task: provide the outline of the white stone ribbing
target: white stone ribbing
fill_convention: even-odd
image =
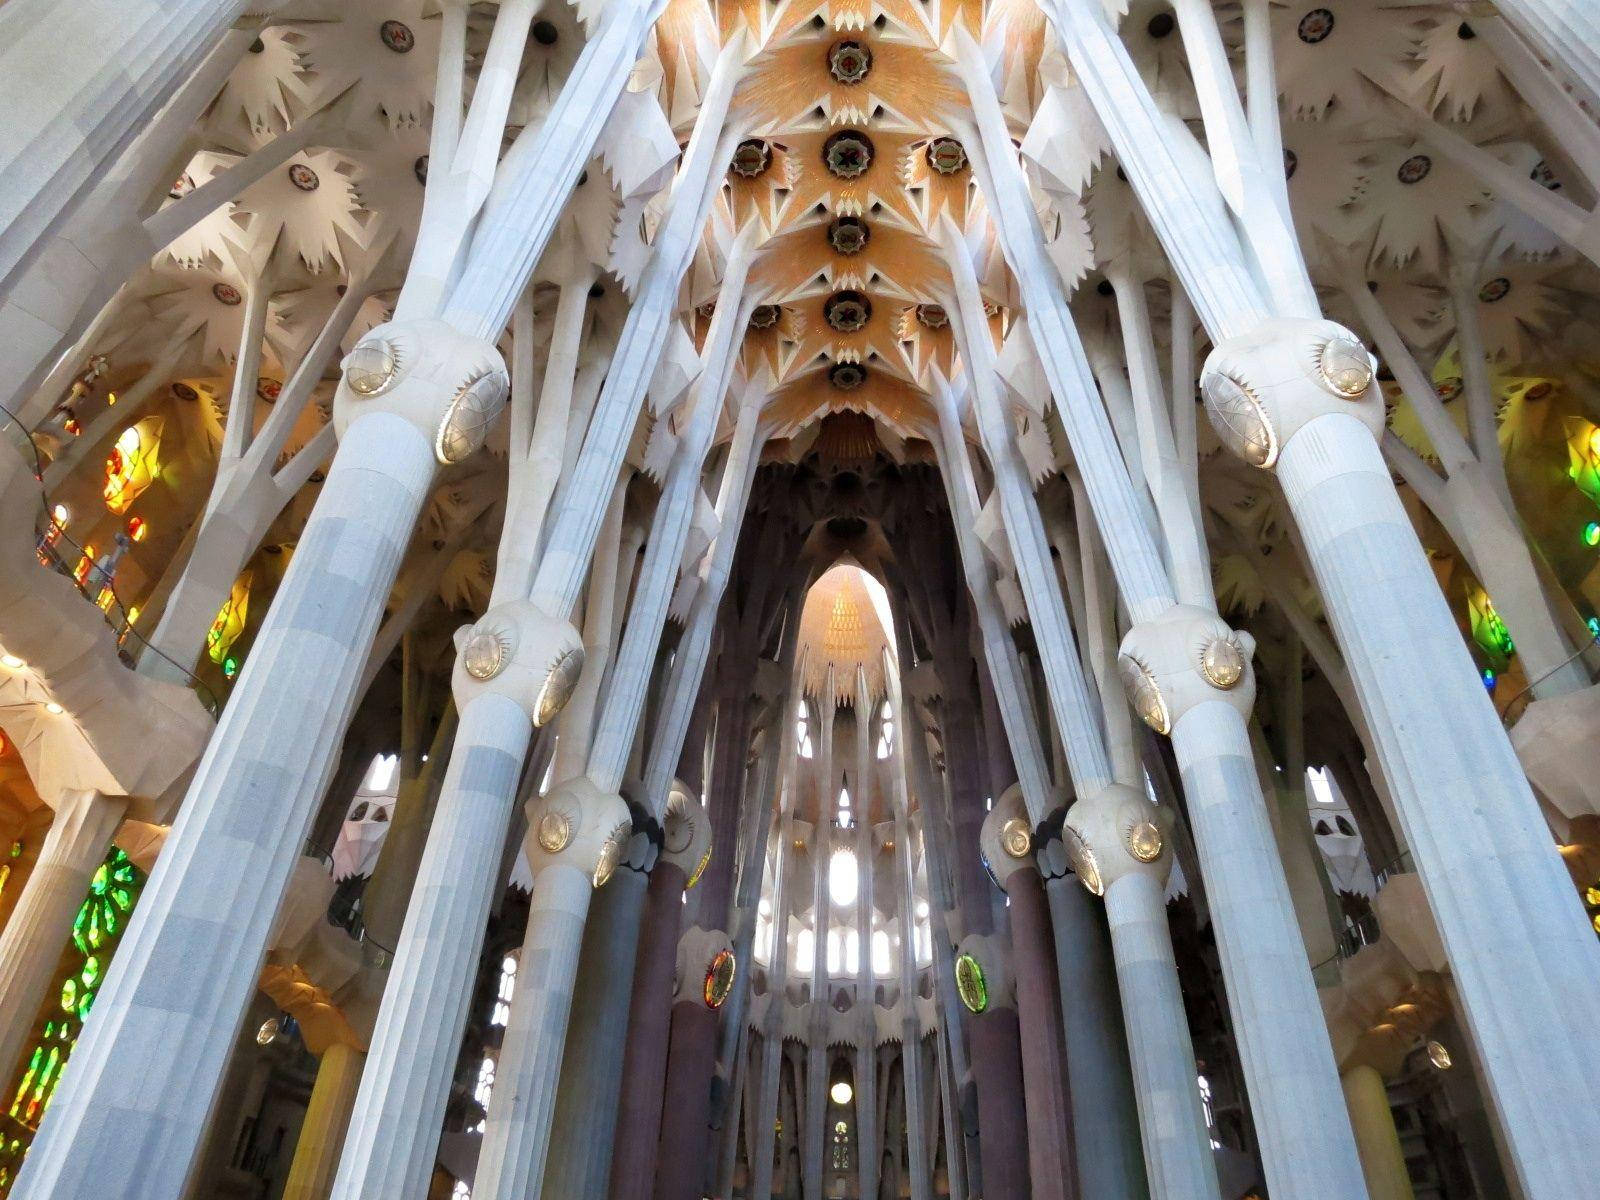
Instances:
[[[251,0],[81,0],[66,6],[50,0],[11,0],[0,14],[0,110],[7,114],[0,136],[0,290],[8,291],[31,255],[67,217],[99,173],[115,160],[241,15]]]
[[[533,272],[638,58],[644,40],[664,5],[664,0],[622,0],[608,7],[566,78],[559,97],[534,134],[526,130],[505,157],[498,182],[487,198],[483,225],[475,233],[459,278],[449,292],[442,315],[459,329],[492,339],[502,330]],[[714,68],[695,131],[714,144],[726,113],[726,95],[716,103],[717,72]],[[693,142],[683,161],[686,168],[694,149]],[[698,175],[682,172],[680,178],[698,179]],[[717,66],[730,56],[726,46]],[[743,43],[738,34],[730,45]]]
[[[666,332],[676,313],[679,287],[693,259],[708,212],[737,138],[737,129],[722,128],[743,63],[742,39],[737,37],[718,58],[661,227],[609,367],[575,466],[564,478],[547,544],[534,578],[531,599],[540,610],[562,617],[573,608],[605,512],[590,499],[615,480],[637,421],[639,409],[667,341]]]

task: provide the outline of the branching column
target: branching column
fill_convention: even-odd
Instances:
[[[1083,0],[1052,0],[1045,8],[1215,346],[1202,378],[1208,412],[1230,450],[1277,475],[1369,721],[1377,751],[1473,1027],[1524,1187],[1532,1198],[1556,1196],[1585,1169],[1578,1147],[1600,1142],[1600,1110],[1591,1100],[1600,1068],[1600,952],[1501,723],[1480,682],[1376,444],[1384,409],[1371,362],[1360,342],[1338,325],[1300,315],[1276,317],[1249,270],[1244,251],[1188,147],[1178,155],[1178,132],[1165,125],[1126,51],[1097,8]],[[1247,774],[1248,748],[1199,768],[1197,739],[1219,735],[1217,704],[1173,734],[1187,785]],[[1300,1037],[1254,1047],[1241,1020],[1240,1042],[1253,1100],[1276,1124],[1293,1104],[1263,1103],[1255,1072],[1306,1045]],[[1280,1143],[1304,1145],[1304,1136],[1259,1121],[1269,1174]],[[1204,859],[1208,804],[1192,812]],[[1207,884],[1221,927],[1224,909],[1207,864]],[[1472,804],[1439,805],[1439,795],[1472,796]],[[1235,878],[1238,864],[1212,856],[1214,865]],[[1580,6],[1553,4],[1541,10],[1576,15]]]
[[[1219,948],[1271,1187],[1290,1196],[1361,1195],[1362,1178],[1323,1021],[1253,768],[1244,719],[1254,689],[1248,666],[1252,646],[1198,602],[1213,603],[1209,595],[1185,595],[1189,603],[1178,604],[1095,388],[1089,367],[1044,247],[1036,213],[976,44],[960,33],[962,65],[984,151],[977,159],[1008,261],[1017,277],[1028,314],[1029,332],[1053,392],[1120,590],[1135,623],[1120,654],[1122,674],[1136,708],[1158,731],[1173,734],[1218,931]],[[1136,943],[1162,905],[1146,885],[1121,889],[1123,900],[1114,903],[1107,883],[1108,909],[1124,988],[1145,976],[1124,971],[1119,927]],[[1125,1003],[1137,1086],[1143,1074],[1133,1005]],[[1132,844],[1110,843],[1095,852],[1134,861]],[[1142,906],[1138,919],[1119,922],[1118,911],[1134,900]],[[1151,1185],[1159,1190],[1173,1185],[1151,1164]],[[1168,969],[1163,961],[1140,954],[1153,973]],[[1092,872],[1080,862],[1079,877],[1093,889]],[[1158,1039],[1150,1048],[1174,1052],[1175,1044]],[[1160,857],[1165,839],[1156,836],[1151,859]],[[1204,216],[1204,209],[1181,218],[1191,226]],[[1152,1122],[1141,1114],[1148,1139]]]

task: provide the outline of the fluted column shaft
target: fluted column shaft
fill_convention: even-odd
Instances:
[[[1056,963],[1048,908],[1039,872],[1030,865],[1015,869],[1006,881],[1019,1023],[1028,1048],[1022,1062],[1027,1118],[1030,1172],[1035,1200],[1064,1200],[1075,1196],[1073,1128],[1070,1121],[1061,1007],[1057,994]]]
[[[1019,1017],[1013,1008],[996,1005],[974,1018],[970,1025],[974,1071],[978,1078],[979,1139],[982,1157],[984,1196],[987,1200],[1027,1200],[1031,1196],[1028,1157],[1026,1106],[1024,1102]],[[921,1115],[908,1113],[908,1121],[921,1122]],[[906,1047],[907,1056],[918,1051],[916,1045]]]
[[[1115,881],[1106,892],[1105,905],[1115,957],[1151,1195],[1166,1200],[1217,1200],[1219,1192],[1202,1111],[1198,1102],[1194,1061],[1160,885],[1147,874],[1132,874]]]
[[[1600,1143],[1600,1106],[1593,1103],[1600,1058],[1600,950],[1521,769],[1471,662],[1370,432],[1352,417],[1330,414],[1304,427],[1285,444],[1277,470],[1330,619],[1368,713],[1372,733],[1389,778],[1405,839],[1416,861],[1466,1012],[1483,1055],[1487,1081],[1503,1120],[1517,1171],[1530,1200],[1563,1196],[1586,1170],[1583,1147]],[[1472,796],[1471,804],[1439,805],[1440,795]]]
[[[545,1168],[543,1195],[564,1200],[607,1200],[622,1077],[617,1068],[625,1038],[649,875],[623,866],[597,895],[584,934],[578,965],[575,993],[584,997],[570,1017],[551,1134],[551,1151]],[[658,863],[655,870],[671,869],[670,864]]]
[[[652,1193],[662,1116],[672,1006],[671,1002],[686,877],[680,867],[660,860],[650,875],[642,927],[638,939],[626,1044],[620,1074],[621,1092],[617,1107],[615,1148],[611,1161],[609,1196],[614,1200],[648,1200]]]
[[[1370,1065],[1355,1065],[1344,1071],[1341,1078],[1360,1157],[1365,1175],[1370,1200],[1414,1200],[1414,1192],[1382,1075]]]
[[[1073,876],[1058,876],[1045,883],[1058,952],[1059,995],[1065,1032],[1067,1077],[1080,1192],[1085,1199],[1105,1197],[1109,1200],[1138,1200],[1149,1193],[1140,1143],[1140,1128],[1109,934],[1095,900]]]
[[[282,1200],[325,1200],[331,1188],[359,1086],[365,1057],[361,1051],[343,1042],[333,1042],[322,1054],[308,1107],[300,1131]]]
[[[285,887],[340,745],[358,677],[435,466],[432,446],[408,421],[374,411],[349,426],[296,550],[130,924],[14,1193],[29,1200],[97,1200],[109,1186],[127,1200],[169,1200],[180,1193],[221,1077],[238,1020],[255,989],[259,966]],[[81,1153],[85,1145],[102,1147],[105,1155]]]
[[[87,895],[92,880],[127,809],[127,799],[85,791],[62,795],[37,859],[0,938],[0,1072],[9,1072],[23,1053],[39,1009],[45,1001],[74,920]]]
[[[0,14],[0,110],[7,114],[0,148],[0,293],[9,289],[32,254],[71,211],[98,175],[126,149],[208,52],[250,6],[250,0],[85,0],[65,6],[48,0],[11,0]]]
[[[542,1190],[533,1183],[543,1177],[562,1056],[584,926],[594,889],[589,877],[568,863],[554,862],[535,877],[517,987],[500,1061],[518,1064],[518,1073],[502,1082],[508,1088],[490,1108],[473,1195],[538,1197]]]
[[[704,1195],[710,1099],[705,1070],[697,1068],[716,1054],[717,1015],[698,994],[698,988],[690,988],[690,994],[672,1007],[664,1102],[654,1200],[697,1200]]]
[[[1551,62],[1557,65],[1591,102],[1600,101],[1600,14],[1588,0],[1497,0],[1496,9],[1520,34]]]
[[[486,694],[474,698],[462,708],[457,739],[390,971],[332,1197],[336,1200],[416,1200],[426,1193],[484,934],[484,921],[495,887],[519,775],[533,729],[520,706],[500,695]],[[539,965],[525,954],[515,998],[539,988]]]

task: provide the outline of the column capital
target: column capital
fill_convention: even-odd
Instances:
[[[1154,805],[1142,791],[1130,786],[1111,783],[1093,796],[1076,801],[1066,813],[1062,833],[1065,854],[1080,882],[1093,894],[1102,895],[1119,880],[1130,875],[1146,874],[1164,888],[1173,861],[1170,849],[1173,815],[1171,811]]]
[[[661,824],[662,842],[660,857],[675,864],[683,871],[686,881],[685,890],[695,887],[711,857],[713,846],[713,833],[709,813],[683,781],[675,779],[668,796]]]
[[[980,832],[980,847],[993,876],[1001,888],[1009,893],[1009,881],[1018,870],[1032,865],[1036,844],[1027,816],[1019,783],[1014,783],[996,799],[990,812],[985,816]]]
[[[501,695],[522,709],[536,728],[546,726],[565,706],[576,689],[586,657],[580,634],[570,622],[554,618],[526,599],[497,604],[472,625],[460,628],[455,636],[458,653],[451,688],[461,710],[478,695]]]
[[[528,830],[525,847],[534,875],[555,864],[578,868],[596,887],[603,886],[614,872],[635,827],[626,802],[618,794],[602,792],[588,777],[580,775],[564,782],[528,805]]]
[[[1272,318],[1244,334],[1221,341],[1209,355],[1200,380],[1207,416],[1224,445],[1244,461],[1267,470],[1274,468],[1284,446],[1302,427],[1324,416],[1343,413],[1355,417],[1377,437],[1383,433],[1386,407],[1376,379],[1376,362],[1356,335],[1335,322],[1305,318]]]
[[[463,333],[441,319],[388,322],[369,331],[341,363],[341,375],[333,403],[333,422],[340,438],[359,416],[376,411],[391,412],[412,424],[430,443],[439,464],[449,466],[464,461],[481,448],[490,428],[506,404],[510,379],[502,356],[491,342]]]
[[[1216,613],[1196,606],[1174,605],[1158,617],[1139,623],[1129,630],[1119,647],[1118,670],[1129,700],[1142,720],[1160,734],[1169,734],[1186,712],[1209,701],[1222,700],[1233,707],[1247,718],[1254,701],[1255,683],[1251,663],[1256,645],[1250,633],[1232,630]]]

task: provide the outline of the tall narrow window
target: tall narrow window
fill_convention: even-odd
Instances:
[[[893,746],[894,729],[893,712],[889,701],[885,700],[882,706],[880,716],[880,728],[876,751],[876,757],[879,761],[888,758]]]
[[[842,788],[837,801],[836,812],[837,824],[840,829],[849,829],[852,824],[852,801],[848,788]]]
[[[815,751],[809,728],[809,718],[805,702],[802,697],[797,706],[796,727],[797,748],[800,758],[811,759],[814,755]]]
[[[491,1016],[491,1024],[504,1027],[508,1024],[512,999],[515,989],[518,961],[515,956],[507,955],[502,960],[500,976],[498,981],[496,1001]]]

